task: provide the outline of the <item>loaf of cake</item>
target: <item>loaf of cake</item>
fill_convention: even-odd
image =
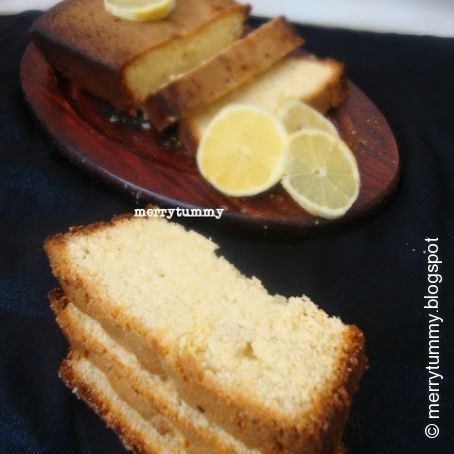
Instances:
[[[134,22],[117,18],[106,11],[102,0],[66,0],[51,9],[40,17],[32,28],[32,37],[51,65],[61,73],[87,91],[109,102],[120,110],[133,111],[139,108],[142,102],[154,91],[176,77],[190,70],[224,49],[243,35],[245,21],[250,8],[230,0],[178,0],[174,9],[166,19],[149,22]]]
[[[283,17],[279,17],[268,22],[232,44],[226,49],[190,71],[173,80],[168,84],[150,95],[143,103],[143,108],[148,117],[156,128],[161,130],[182,117],[187,116],[205,106],[210,104],[264,71],[280,60],[290,52],[301,46],[304,41]]]
[[[256,278],[247,278],[223,258],[216,254],[217,245],[202,236],[159,218],[117,217],[112,222],[73,229],[68,233],[49,238],[45,244],[52,268],[65,294],[52,296],[59,321],[74,350],[79,352],[108,377],[119,395],[119,383],[125,379],[136,394],[122,394],[121,398],[148,422],[147,414],[158,413],[192,445],[197,445],[196,452],[333,453],[338,445],[347,418],[351,400],[365,366],[364,339],[359,330],[327,315],[306,297],[288,298],[270,295]],[[180,405],[165,405],[173,400]]]
[[[181,143],[191,150],[195,150],[204,132],[211,121],[225,106],[232,104],[250,104],[274,113],[280,103],[289,98],[296,98],[310,105],[323,113],[338,106],[345,100],[347,93],[347,88],[343,64],[331,59],[319,59],[313,56],[301,54],[288,56],[265,72],[214,102],[183,118],[179,126],[179,136]]]

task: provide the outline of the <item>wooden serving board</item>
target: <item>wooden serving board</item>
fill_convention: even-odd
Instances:
[[[139,202],[151,202],[164,207],[203,208],[226,208],[222,221],[248,229],[301,234],[326,225],[354,219],[363,216],[382,203],[392,192],[398,179],[399,159],[397,146],[393,135],[385,119],[376,107],[358,87],[349,81],[349,94],[345,103],[330,115],[342,137],[351,148],[358,161],[361,179],[361,187],[359,197],[349,212],[342,219],[328,220],[316,218],[306,212],[290,198],[280,185],[263,194],[249,198],[235,198],[222,195],[203,180],[196,167],[194,156],[180,148],[170,146],[172,141],[149,130],[143,130],[135,124],[112,124],[104,103],[82,91],[69,82],[59,79],[33,43],[27,46],[21,65],[21,82],[27,100],[37,117],[55,142],[61,153],[77,166],[95,178],[125,192]]]

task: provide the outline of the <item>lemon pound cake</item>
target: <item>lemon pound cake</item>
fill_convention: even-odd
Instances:
[[[135,110],[148,95],[174,78],[213,56],[241,37],[244,31],[244,23],[250,8],[230,0],[178,0],[174,9],[167,17],[158,21],[136,22],[117,18],[105,10],[103,0],[66,0],[42,15],[32,28],[32,36],[46,58],[53,67],[87,91],[108,101],[121,110]]]
[[[274,114],[281,103],[289,98],[298,99],[310,105],[322,113],[326,113],[331,108],[337,107],[345,100],[347,93],[347,88],[343,64],[331,59],[319,59],[315,57],[301,54],[288,56],[260,75],[224,96],[217,101],[187,116],[180,122],[179,131],[180,141],[190,150],[196,149],[207,127],[213,119],[224,107],[234,104],[242,104],[255,106],[266,110]]]
[[[112,339],[137,358],[140,367],[165,378],[186,407],[202,414],[209,425],[223,431],[222,440],[235,439],[248,449],[266,453],[333,453],[338,445],[354,393],[365,366],[364,341],[362,334],[355,326],[345,325],[338,318],[330,317],[305,297],[288,298],[269,294],[258,279],[245,277],[231,264],[216,254],[217,246],[203,236],[160,218],[137,218],[124,216],[115,218],[111,222],[73,229],[69,233],[49,238],[45,244],[53,272],[58,279],[69,302],[108,331]],[[168,410],[165,416],[175,427],[182,422]],[[106,346],[101,351],[105,359],[115,348]],[[96,349],[86,343],[85,348],[90,351]]]
[[[170,442],[167,450],[157,450],[155,428],[162,435],[179,433],[186,439],[185,448],[181,452],[211,453],[222,454],[232,453],[245,454],[260,454],[258,450],[249,448],[219,427],[208,420],[203,412],[188,405],[180,399],[173,383],[161,372],[152,373],[141,364],[141,359],[116,340],[100,322],[95,320],[68,301],[60,291],[52,291],[49,297],[58,322],[71,346],[71,352],[61,366],[61,374],[66,383],[75,393],[88,402],[115,431],[119,432],[124,444],[131,446],[141,446],[140,451],[151,452],[169,452],[174,442],[169,436],[163,440]],[[141,417],[129,418],[123,423],[121,416],[116,416],[116,424],[112,424],[107,415],[99,411],[100,402],[106,407],[123,400],[122,407],[131,412],[136,411]],[[103,392],[96,392],[92,383],[94,376],[98,377],[97,382],[104,381]],[[144,424],[140,418],[154,427],[146,436],[140,429]],[[83,366],[91,378],[86,378],[86,374],[75,374]],[[96,394],[97,400],[94,406],[93,397],[87,397],[87,387],[91,389],[90,396]],[[342,452],[340,444],[336,452]],[[154,449],[147,448],[154,445]]]
[[[243,38],[235,42],[226,49],[191,71],[173,80],[168,84],[149,96],[145,101],[143,108],[150,119],[157,129],[163,129],[178,119],[212,103],[227,93],[269,68],[287,54],[303,44],[303,40],[283,17],[279,17],[266,23]]]

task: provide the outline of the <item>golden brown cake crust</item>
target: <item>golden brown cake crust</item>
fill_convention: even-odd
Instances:
[[[351,326],[347,328],[338,364],[330,379],[323,387],[318,396],[313,396],[317,403],[312,410],[310,421],[285,420],[264,408],[259,403],[250,401],[244,396],[235,398],[221,389],[207,377],[196,363],[189,357],[181,355],[175,356],[174,352],[164,350],[160,342],[137,321],[129,318],[101,298],[97,289],[92,286],[70,266],[65,248],[66,240],[72,235],[85,235],[98,229],[104,229],[117,223],[127,222],[133,216],[127,215],[114,218],[110,223],[99,223],[85,227],[73,228],[71,233],[48,238],[45,243],[45,248],[49,256],[54,274],[58,277],[65,293],[70,301],[80,307],[90,304],[125,328],[133,330],[142,337],[152,351],[162,358],[166,358],[167,366],[166,371],[177,386],[180,395],[194,407],[201,406],[206,412],[207,416],[248,446],[260,448],[264,453],[332,453],[340,440],[341,434],[346,421],[351,403],[351,395],[357,387],[366,365],[364,349],[364,337],[357,327]]]
[[[131,95],[122,82],[124,66],[154,49],[167,44],[175,39],[191,36],[210,23],[225,14],[229,14],[235,11],[242,12],[246,17],[249,6],[240,5],[232,0],[179,0],[176,7],[168,17],[160,21],[148,22],[135,22],[119,19],[106,11],[102,0],[66,0],[42,15],[34,24],[31,31],[35,41],[52,66],[86,90],[109,101],[118,108],[127,110],[133,108]]]
[[[168,126],[177,119],[197,110],[213,102],[219,98],[270,67],[290,52],[302,45],[304,41],[283,17],[279,17],[265,24],[233,44],[227,49],[192,71],[176,79],[147,98],[144,103],[143,108],[154,125],[160,130]]]
[[[345,100],[348,94],[347,78],[346,76],[344,64],[332,59],[324,59],[323,61],[332,66],[334,71],[331,79],[324,90],[314,94],[312,98],[305,101],[310,105],[324,114],[333,108],[340,106]],[[317,59],[313,55],[308,58]]]

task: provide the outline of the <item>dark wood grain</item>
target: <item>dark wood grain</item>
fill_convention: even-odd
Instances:
[[[264,229],[269,232],[282,231],[301,233],[330,224],[355,219],[368,213],[390,196],[397,182],[399,166],[398,150],[392,132],[383,116],[362,91],[353,84],[349,82],[349,97],[343,105],[330,114],[337,127],[342,137],[351,148],[358,161],[361,178],[361,187],[359,197],[347,215],[337,220],[328,220],[316,218],[308,214],[291,199],[280,185],[261,195],[249,198],[233,198],[222,195],[206,183],[198,173],[193,156],[180,148],[169,150],[162,145],[162,138],[152,131],[143,130],[134,124],[111,124],[105,112],[105,104],[80,90],[70,82],[59,80],[32,42],[25,51],[21,67],[21,81],[26,98],[34,112],[62,153],[76,165],[97,179],[110,184],[141,202],[152,202],[165,207],[179,207],[226,208],[223,221],[251,229]]]

